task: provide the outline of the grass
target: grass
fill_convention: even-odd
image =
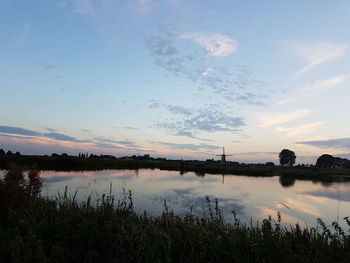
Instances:
[[[319,218],[317,227],[301,228],[298,224],[287,228],[282,226],[280,215],[275,221],[270,217],[257,224],[243,224],[232,214],[235,219],[233,224],[226,223],[222,217],[217,200],[213,203],[207,198],[206,217],[193,216],[190,211],[183,217],[176,216],[165,204],[163,213],[159,216],[151,216],[146,213],[140,214],[134,211],[131,192],[124,192],[124,198],[116,201],[111,193],[102,195],[96,203],[92,203],[91,198],[79,203],[75,200],[75,196],[69,197],[66,192],[54,199],[40,197],[40,191],[42,184],[38,171],[31,171],[29,179],[18,167],[13,166],[6,174],[4,180],[0,181],[0,203],[1,207],[0,228],[0,262],[7,262],[350,262],[350,238],[349,231],[342,230],[335,221],[330,229]],[[350,229],[350,221],[348,217],[345,219]]]

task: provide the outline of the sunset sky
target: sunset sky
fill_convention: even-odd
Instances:
[[[172,158],[195,159],[217,158],[223,147],[233,156],[228,159],[243,162],[277,162],[279,153],[284,147],[293,150],[297,156],[297,163],[314,163],[317,157],[324,153],[349,158],[350,154],[350,49],[350,0],[321,1],[317,0],[260,1],[234,0],[217,1],[207,0],[41,0],[32,1],[14,0],[0,0],[0,148],[28,154],[50,154],[54,152],[74,154],[81,152],[112,154],[118,156],[137,154]]]

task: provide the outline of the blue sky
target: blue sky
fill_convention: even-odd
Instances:
[[[75,154],[80,151],[113,154],[118,156],[149,153],[153,156],[165,156],[171,158],[214,158],[224,145],[227,152],[234,154],[232,160],[251,162],[277,161],[278,154],[284,147],[296,151],[298,163],[312,163],[322,152],[346,157],[350,156],[350,126],[346,118],[350,112],[348,102],[350,97],[349,82],[350,6],[349,1],[218,1],[180,0],[88,0],[34,1],[0,0],[0,89],[1,93],[0,114],[0,148],[31,154],[45,154],[66,152]]]

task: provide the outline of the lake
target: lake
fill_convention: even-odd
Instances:
[[[278,211],[282,214],[282,222],[289,224],[298,222],[302,225],[315,226],[317,218],[321,218],[328,224],[336,220],[339,213],[339,224],[344,225],[342,218],[350,215],[350,183],[343,182],[333,183],[315,183],[311,181],[289,180],[282,180],[278,177],[254,177],[230,175],[214,175],[210,174],[200,175],[190,172],[183,174],[176,171],[170,171],[146,169],[138,170],[116,170],[69,172],[41,171],[41,176],[45,178],[44,188],[42,192],[42,196],[55,197],[59,191],[62,195],[67,185],[68,193],[72,197],[77,190],[77,200],[84,201],[89,195],[96,201],[103,193],[108,194],[112,185],[112,193],[116,199],[123,199],[123,188],[127,191],[131,190],[135,208],[140,212],[146,211],[153,215],[158,215],[164,210],[164,200],[166,200],[169,210],[173,210],[176,215],[183,216],[192,209],[193,213],[200,216],[208,213],[206,195],[212,202],[214,208],[214,200],[218,198],[219,206],[227,221],[233,221],[232,210],[236,213],[238,218],[244,222],[249,222],[251,217],[253,221],[265,219],[270,215],[275,219]]]

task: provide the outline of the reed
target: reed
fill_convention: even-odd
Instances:
[[[83,202],[78,202],[74,196],[68,196],[67,191],[53,199],[44,198],[36,191],[29,192],[29,182],[19,175],[21,170],[13,171],[4,177],[17,177],[11,183],[17,182],[18,191],[23,191],[24,196],[10,194],[8,180],[1,180],[0,185],[1,192],[0,251],[0,262],[7,262],[201,262],[350,262],[350,239],[349,230],[343,230],[336,221],[329,228],[320,218],[316,227],[301,227],[297,225],[286,227],[282,225],[282,219],[279,214],[276,221],[270,217],[255,225],[240,223],[233,211],[234,223],[227,223],[223,218],[217,201],[206,198],[205,215],[198,217],[189,212],[183,217],[179,217],[164,204],[164,212],[159,216],[152,216],[148,214],[135,212],[131,192],[124,191],[124,195],[120,200],[116,200],[112,193],[102,194],[96,202],[92,202],[90,196]],[[347,216],[345,220],[350,230],[350,220]]]

